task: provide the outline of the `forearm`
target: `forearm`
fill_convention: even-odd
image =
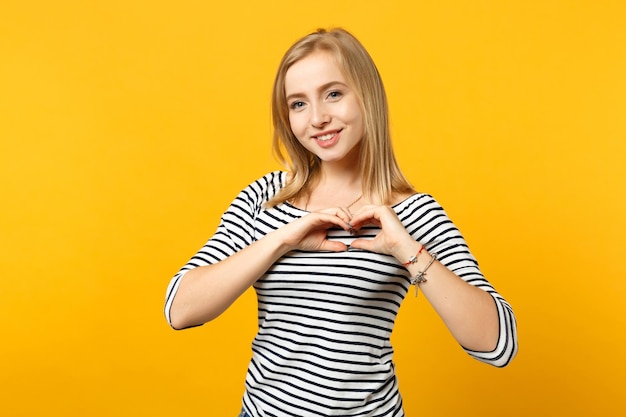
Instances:
[[[427,200],[423,204],[412,208],[408,214],[402,213],[402,220],[389,206],[366,206],[350,220],[352,225],[357,231],[365,224],[375,224],[381,226],[381,232],[373,239],[357,239],[351,243],[351,247],[391,255],[407,267],[413,277],[426,270],[426,282],[419,284],[421,290],[449,329],[451,333],[470,355],[481,361],[500,367],[507,365],[517,352],[517,338],[515,317],[511,308],[484,278],[458,230],[432,198],[423,197]],[[441,255],[441,260],[434,260],[427,250],[423,250],[416,256],[422,247],[418,240],[423,240],[432,252]],[[404,264],[415,256],[415,262]]]
[[[419,285],[419,289],[425,296],[446,325],[455,339],[466,349],[484,352],[492,351],[497,345],[499,334],[499,321],[498,312],[493,297],[484,290],[466,282],[438,261],[434,261],[427,270],[425,277],[427,281]],[[406,266],[413,277],[426,268],[432,256],[424,250],[417,259],[416,263]],[[411,256],[416,254],[421,245],[414,241],[410,244],[405,244],[396,256],[401,262],[406,262]]]
[[[178,329],[202,324],[216,318],[267,271],[276,260],[293,249],[316,251],[343,251],[348,249],[344,243],[327,240],[327,229],[331,227],[341,227],[348,230],[346,220],[329,213],[312,213],[280,227],[218,262],[196,267],[188,272],[177,281],[172,280],[166,302],[166,314],[171,326]]]
[[[223,312],[267,271],[276,260],[289,250],[277,234],[270,234],[216,264],[197,267],[189,271],[182,277],[171,305],[169,313],[171,326],[176,329],[181,329],[203,324],[216,318]]]

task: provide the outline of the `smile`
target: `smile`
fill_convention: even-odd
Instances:
[[[341,130],[325,133],[312,137],[320,147],[325,148],[331,147],[338,141],[340,136]]]
[[[335,133],[329,133],[324,135],[318,136],[315,138],[319,141],[320,141],[324,142],[329,140],[333,138],[335,135]]]

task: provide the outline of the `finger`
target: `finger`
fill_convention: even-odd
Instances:
[[[366,250],[368,251],[375,252],[375,245],[373,241],[372,240],[364,239],[356,239],[350,243],[350,247],[356,249]]]
[[[311,213],[307,216],[312,216],[315,226],[318,227],[330,228],[334,225],[339,227],[347,231],[349,231],[351,227],[347,221],[338,216],[333,214],[315,213]]]
[[[392,216],[398,218],[394,211],[390,207],[384,206],[369,206],[364,210],[360,211],[354,215],[351,221],[351,224],[356,227],[360,227],[366,224],[373,224],[377,226],[382,227],[382,225],[386,220],[390,220]]]
[[[359,229],[365,225],[374,225],[380,227],[382,223],[376,218],[371,215],[365,213],[361,213],[357,218],[356,214],[349,222],[351,226],[355,229]]]
[[[325,209],[318,212],[321,213],[333,215],[334,215],[340,218],[345,222],[349,222],[352,217],[352,213],[351,213],[347,210],[345,208],[335,207],[333,208]]]
[[[344,221],[347,223],[349,223],[353,216],[347,209],[343,208],[338,208],[336,214],[339,217]]]
[[[351,223],[356,224],[362,224],[369,220],[374,219],[378,219],[379,217],[378,210],[378,206],[367,206],[362,208],[352,215]]]
[[[349,211],[349,209],[341,207],[340,210],[343,216],[341,217],[345,219],[347,218],[348,222],[353,217],[353,213]]]
[[[322,251],[339,252],[343,252],[348,250],[348,246],[343,243],[336,241],[324,240],[320,246],[320,250]]]

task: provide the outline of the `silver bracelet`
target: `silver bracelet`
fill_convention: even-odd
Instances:
[[[436,253],[432,253],[431,255],[431,259],[428,263],[423,270],[419,271],[411,280],[410,278],[410,283],[411,285],[415,285],[415,295],[417,298],[418,292],[418,284],[419,284],[423,283],[428,281],[427,280],[425,276],[428,269],[437,259],[437,257]]]

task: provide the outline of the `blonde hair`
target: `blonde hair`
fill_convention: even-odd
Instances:
[[[393,152],[389,128],[388,104],[382,80],[373,60],[363,46],[352,34],[340,28],[330,30],[320,29],[302,38],[287,50],[279,65],[274,83],[272,99],[273,141],[273,150],[275,157],[289,169],[290,175],[286,185],[267,205],[272,206],[307,194],[320,172],[320,160],[312,153],[303,147],[293,133],[290,126],[288,105],[285,92],[285,76],[290,67],[295,63],[316,51],[330,52],[335,58],[347,82],[356,93],[364,118],[364,134],[360,156],[360,165],[364,198],[376,204],[390,204],[395,193],[412,193],[413,189],[400,170]]]

